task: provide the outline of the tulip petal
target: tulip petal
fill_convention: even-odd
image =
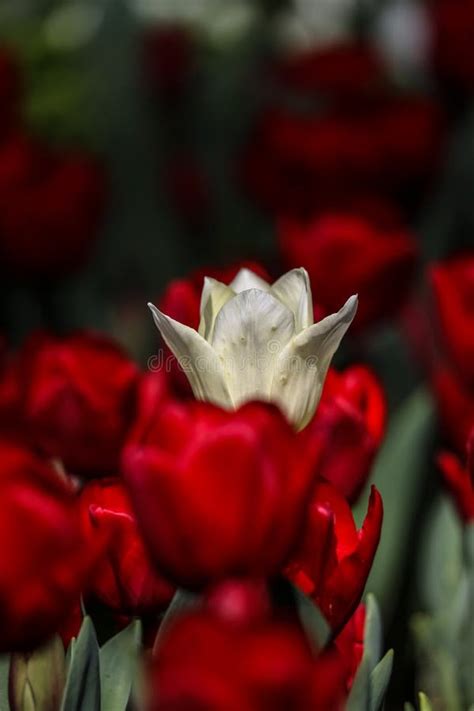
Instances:
[[[229,390],[224,379],[224,375],[220,360],[214,350],[204,338],[193,329],[170,318],[157,309],[153,304],[149,303],[148,305],[153,315],[154,321],[164,340],[183,368],[188,378],[194,393],[197,399],[212,402],[225,408],[231,408],[233,404]]]
[[[333,314],[305,330],[294,338],[280,354],[276,364],[274,378],[271,389],[271,399],[278,403],[291,421],[300,429],[304,428],[312,418],[319,402],[325,378],[332,358],[357,311],[357,296],[352,296],[337,314]]]
[[[312,295],[309,277],[307,271],[304,268],[294,269],[285,274],[272,285],[270,292],[294,313],[295,317],[295,329],[297,333],[310,326],[314,323]]]
[[[235,296],[235,292],[231,288],[215,279],[209,277],[205,277],[201,300],[201,305],[200,309],[201,319],[199,327],[199,334],[204,337],[207,341],[211,340],[214,325],[216,317],[220,310],[229,300]]]
[[[270,285],[266,281],[250,270],[246,268],[242,268],[237,274],[229,286],[236,294],[238,294],[244,291],[252,289],[258,289],[266,292],[270,290]]]
[[[280,302],[268,293],[258,289],[252,289],[240,293],[225,305],[216,318],[212,343],[215,351],[222,361],[226,380],[235,408],[246,401],[256,399],[269,400],[275,362],[293,337],[295,325],[293,313]]]

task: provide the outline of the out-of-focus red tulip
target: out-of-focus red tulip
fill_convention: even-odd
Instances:
[[[138,379],[138,369],[118,346],[106,337],[84,332],[80,332],[64,338],[41,335],[31,338],[24,347],[22,376],[24,380],[24,416],[32,441],[48,455],[61,460],[68,471],[86,476],[103,475],[117,470],[121,447],[132,419],[134,398]]]
[[[474,252],[457,256],[446,261],[438,263],[431,268],[430,273],[431,282],[434,294],[440,334],[445,351],[462,379],[470,386],[474,386]]]
[[[108,546],[89,588],[90,593],[117,613],[125,615],[141,615],[160,611],[167,607],[174,593],[172,586],[156,574],[151,566],[135,521],[128,495],[122,482],[117,479],[108,479],[87,483],[81,494],[81,503],[86,524],[91,530],[91,537],[95,532],[107,536]]]
[[[436,365],[431,374],[431,381],[438,408],[438,414],[445,434],[452,445],[460,453],[464,452],[466,442],[474,425],[474,390],[461,381],[453,370],[444,365]]]
[[[2,652],[32,649],[60,630],[72,614],[100,555],[104,542],[99,536],[92,540],[84,527],[77,495],[69,481],[46,462],[24,448],[10,442],[0,441],[0,456],[2,464],[0,468],[0,594],[0,648]]]
[[[438,464],[442,474],[446,486],[455,503],[460,516],[467,523],[474,522],[474,430],[472,430],[467,443],[467,460],[464,466],[457,456],[448,452],[442,452],[438,457]]]
[[[183,25],[162,24],[149,28],[145,33],[143,39],[143,64],[145,79],[154,93],[162,100],[169,104],[179,101],[193,73],[195,62],[195,48],[192,35]]]
[[[286,265],[290,268],[303,265],[309,273],[314,289],[316,303],[327,313],[331,313],[353,293],[359,293],[359,309],[354,323],[355,327],[364,328],[381,318],[388,317],[398,310],[406,296],[414,271],[417,253],[416,243],[410,233],[401,229],[391,230],[379,229],[360,217],[345,215],[326,215],[306,225],[290,220],[281,220],[280,225],[280,243]]]
[[[320,456],[318,463],[318,476],[332,485],[352,504],[360,494],[370,474],[370,470],[383,438],[385,431],[387,408],[385,396],[381,384],[373,373],[364,366],[353,366],[340,373],[331,368],[327,376],[321,401],[313,419],[306,429],[306,435],[319,442]]]
[[[21,83],[19,70],[16,63],[15,59],[10,51],[4,47],[0,47],[0,135],[14,126],[18,118]]]
[[[162,408],[156,428],[158,439],[150,446],[127,446],[124,458],[124,470],[138,522],[158,570],[178,585],[197,590],[214,581],[238,575],[269,576],[277,572],[288,557],[300,534],[315,475],[315,455],[311,440],[300,438],[277,408],[261,403],[251,403],[234,412],[228,412],[207,403],[192,402],[187,405],[172,403]]]
[[[314,656],[302,631],[295,623],[282,620],[269,612],[258,615],[254,608],[249,618],[228,613],[229,606],[220,595],[220,605],[210,604],[199,610],[176,618],[164,633],[154,661],[152,676],[157,695],[152,697],[150,707],[154,711],[188,711],[192,709],[212,709],[216,711],[275,711],[292,708],[296,711],[338,711],[342,708],[345,691],[344,666],[335,654],[323,654]],[[233,595],[229,588],[225,594]]]
[[[447,83],[470,93],[474,90],[474,60],[472,52],[472,38],[474,34],[474,2],[470,0],[430,0],[427,4],[432,19],[433,35],[432,51],[434,63],[441,79]]]
[[[361,528],[358,532],[349,506],[333,486],[320,482],[315,488],[310,506],[306,532],[302,544],[285,571],[288,577],[304,592],[314,600],[334,630],[339,630],[347,621],[359,603],[373,562],[380,538],[383,515],[383,506],[381,497],[376,488],[372,488],[367,515]]]
[[[267,109],[260,118],[245,152],[242,167],[243,179],[250,193],[266,208],[276,213],[307,217],[332,208],[338,209],[347,202],[348,196],[355,197],[372,193],[384,197],[403,195],[410,204],[430,177],[438,160],[443,136],[443,122],[439,107],[428,99],[407,97],[398,99],[384,98],[376,102],[370,101],[353,111],[335,107],[321,113],[300,113],[286,109]]]
[[[96,160],[86,154],[76,153],[56,153],[20,134],[12,137],[0,146],[0,253],[3,263],[19,277],[49,278],[59,279],[80,268],[89,256],[96,239],[98,227],[103,210],[105,191],[104,174]]]
[[[293,52],[276,62],[275,73],[280,82],[292,90],[323,95],[337,101],[345,100],[356,101],[360,99],[361,95],[365,98],[379,92],[386,79],[384,66],[373,48],[363,43],[350,42],[334,44],[305,51]]]
[[[192,155],[186,154],[172,156],[165,168],[164,186],[172,205],[180,218],[191,227],[198,229],[207,223],[212,209],[211,190],[207,176],[202,167]]]

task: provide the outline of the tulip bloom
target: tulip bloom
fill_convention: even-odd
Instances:
[[[347,621],[359,603],[373,562],[380,538],[383,514],[382,498],[376,488],[372,487],[367,514],[361,529],[357,531],[349,505],[332,486],[320,482],[314,490],[303,540],[286,569],[286,574],[300,589],[314,600],[334,630],[339,630]]]
[[[305,225],[284,219],[280,223],[280,244],[287,266],[292,267],[301,264],[305,266],[316,289],[317,304],[322,307],[324,313],[329,313],[352,293],[359,293],[360,307],[353,326],[363,329],[382,317],[390,317],[398,310],[409,287],[416,263],[417,248],[413,237],[402,228],[390,229],[376,227],[360,216],[329,214]]]
[[[77,495],[66,478],[37,456],[18,445],[2,441],[0,445],[0,499],[2,510],[0,521],[0,652],[33,649],[60,630],[73,613],[103,548],[102,535],[91,539],[83,524]]]
[[[459,453],[464,452],[466,442],[474,425],[474,388],[467,387],[452,369],[443,365],[436,365],[431,375],[434,394],[437,403],[439,416],[444,432],[449,440]]]
[[[278,572],[289,556],[301,531],[315,476],[315,454],[310,440],[302,439],[287,422],[278,409],[259,403],[250,403],[235,412],[228,412],[207,403],[192,402],[186,405],[173,403],[163,407],[156,434],[162,438],[149,446],[130,446],[125,450],[123,468],[139,525],[157,569],[178,586],[199,590],[213,581],[240,575],[269,576]]]
[[[157,648],[152,671],[153,686],[157,691],[152,696],[150,707],[154,711],[169,709],[176,711],[186,711],[191,708],[210,709],[217,711],[281,711],[292,708],[296,711],[339,711],[344,705],[347,666],[335,652],[314,655],[300,627],[295,622],[284,621],[267,611],[253,609],[250,617],[229,615],[228,610],[234,606],[225,602],[225,593],[218,597],[220,604],[209,603],[196,611],[179,616],[170,624]],[[226,594],[233,597],[232,586],[228,586]]]
[[[340,373],[330,368],[326,381],[321,401],[315,416],[305,431],[319,443],[320,453],[318,464],[318,477],[330,483],[351,503],[358,498],[369,476],[372,464],[381,444],[385,431],[387,407],[384,393],[381,384],[373,373],[365,366],[353,366]]]
[[[458,457],[448,452],[442,452],[438,457],[438,464],[442,474],[446,487],[453,499],[459,514],[465,523],[469,523],[474,522],[474,430],[472,430],[467,445],[467,460],[464,467]]]
[[[116,612],[125,615],[140,615],[159,612],[167,607],[174,593],[173,587],[154,572],[139,534],[128,496],[123,484],[117,478],[88,482],[81,494],[81,503],[86,526],[90,527],[92,536],[97,533],[106,536],[108,543],[107,548],[89,588],[90,593]]]
[[[64,338],[41,336],[31,339],[23,349],[24,369],[21,374],[25,382],[24,415],[34,443],[49,456],[60,459],[69,472],[88,476],[95,476],[113,472],[119,464],[120,449],[131,421],[135,392],[138,376],[138,369],[114,343],[105,337],[86,333],[78,333]]]
[[[198,399],[212,402],[228,409],[235,408],[249,400],[263,400],[277,403],[297,429],[301,429],[310,421],[318,404],[326,374],[332,358],[355,315],[357,308],[357,297],[351,296],[339,312],[314,325],[311,289],[305,269],[295,269],[282,277],[271,286],[249,270],[242,270],[228,286],[210,278],[205,279],[201,300],[201,319],[198,331],[174,320],[150,304],[155,322],[167,344],[184,366],[195,395]]]
[[[461,378],[467,383],[474,387],[474,253],[459,256],[433,266],[430,271],[431,282],[434,294],[441,339],[447,355]]]

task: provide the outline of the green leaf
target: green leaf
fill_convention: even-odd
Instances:
[[[402,578],[401,572],[405,563],[411,542],[410,537],[410,530],[417,513],[426,473],[431,462],[432,441],[435,421],[432,400],[426,389],[421,387],[412,394],[398,410],[393,418],[384,444],[375,464],[372,480],[382,494],[384,505],[384,519],[380,544],[366,588],[373,591],[384,613],[384,617],[392,614],[397,599]],[[365,514],[368,491],[355,509],[355,517],[360,523]]]
[[[420,692],[419,697],[419,705],[420,711],[433,711],[431,703],[427,696],[422,692]]]
[[[155,640],[153,654],[158,646],[166,629],[175,616],[187,610],[194,608],[199,602],[200,597],[183,589],[178,589],[175,594],[163,617]]]
[[[292,586],[299,618],[306,635],[312,646],[316,651],[324,647],[328,641],[331,635],[331,628],[319,609],[311,599],[295,586]]]
[[[100,681],[99,650],[94,627],[90,618],[85,616],[77,640],[71,644],[70,655],[70,661],[65,689],[61,706],[61,711],[100,711],[101,707],[100,700]]]
[[[370,678],[371,672],[369,660],[367,658],[363,658],[358,670],[348,698],[346,704],[345,711],[370,711],[370,687],[371,683]]]
[[[393,650],[389,650],[383,658],[372,671],[370,675],[370,711],[379,711],[382,707],[383,703],[392,674],[393,664]]]
[[[8,696],[8,682],[10,663],[10,655],[0,655],[0,711],[10,711]]]
[[[43,646],[31,653],[18,653],[12,654],[10,667],[9,682],[10,706],[12,711],[28,711],[32,708],[36,711],[47,711],[52,708],[57,709],[60,705],[65,683],[65,657],[63,644],[59,637],[55,636]]]
[[[414,707],[411,703],[407,702],[404,705],[404,711],[416,711]]]
[[[380,659],[382,652],[383,633],[382,632],[382,624],[379,607],[374,594],[368,594],[366,600],[366,612],[364,630],[364,654],[370,661],[371,668],[375,667]]]
[[[142,634],[141,621],[134,621],[128,627],[112,638],[101,648],[99,653],[100,665],[101,711],[125,711],[131,694],[132,685],[137,667]]]

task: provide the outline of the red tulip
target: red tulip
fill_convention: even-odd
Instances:
[[[278,61],[275,68],[276,77],[290,89],[308,93],[320,94],[338,101],[357,101],[380,92],[381,87],[385,81],[385,70],[382,62],[371,46],[360,43],[352,43],[346,42],[292,53]]]
[[[25,136],[18,134],[0,146],[0,252],[3,261],[18,277],[60,278],[81,267],[88,257],[95,241],[104,203],[104,178],[102,170],[94,159],[84,153],[58,153],[35,143]]]
[[[322,398],[315,416],[305,431],[308,436],[319,442],[320,456],[317,469],[319,478],[330,483],[350,502],[354,502],[360,494],[367,480],[375,457],[382,441],[385,431],[387,408],[385,397],[381,384],[373,373],[365,366],[353,366],[340,373],[331,368],[326,379]]]
[[[443,365],[437,365],[434,369],[431,376],[433,389],[438,408],[438,413],[444,433],[459,453],[464,452],[466,442],[474,425],[474,388],[469,388],[459,379],[454,371]]]
[[[157,575],[152,568],[137,528],[128,495],[122,483],[117,479],[108,479],[87,483],[81,494],[81,502],[86,523],[90,527],[92,536],[95,532],[108,537],[108,547],[89,588],[91,594],[116,612],[125,615],[140,615],[157,612],[167,607],[174,593],[174,589],[164,580]]]
[[[300,438],[276,408],[259,403],[249,404],[234,412],[228,412],[206,403],[191,402],[187,405],[172,403],[163,407],[156,425],[157,440],[151,445],[128,447],[124,457],[125,475],[138,521],[158,570],[178,585],[194,589],[229,576],[247,575],[268,576],[277,572],[290,554],[300,532],[314,477],[316,459],[311,441]]]
[[[453,258],[435,265],[430,270],[431,282],[434,294],[441,338],[446,352],[462,379],[474,387],[474,252]]]
[[[364,644],[366,613],[365,605],[361,603],[352,616],[332,643],[332,647],[337,651],[341,664],[346,666],[346,689],[349,693],[362,658],[364,650]]]
[[[166,630],[156,652],[153,668],[153,686],[157,691],[157,696],[152,695],[150,707],[154,711],[188,711],[192,709],[212,709],[216,711],[275,711],[292,708],[296,711],[337,711],[341,709],[345,695],[345,667],[336,654],[323,654],[314,656],[302,631],[295,623],[283,620],[267,611],[256,611],[254,607],[250,618],[228,614],[228,606],[220,595],[220,605],[212,603],[196,611],[176,618]],[[232,595],[231,589],[225,592]]]
[[[303,541],[286,570],[288,577],[304,592],[312,598],[319,607],[333,629],[338,630],[347,622],[359,603],[373,562],[380,538],[383,514],[382,498],[376,488],[372,487],[367,514],[361,529],[357,531],[349,505],[333,487],[321,482],[315,489],[309,511],[309,516]]]
[[[398,310],[406,295],[414,272],[417,250],[413,237],[407,232],[399,228],[390,230],[377,228],[362,218],[348,215],[326,215],[307,225],[285,220],[280,222],[280,243],[287,268],[303,266],[308,270],[314,289],[316,301],[325,313],[332,313],[338,303],[342,303],[351,293],[358,293],[360,307],[353,326],[363,328],[382,318],[391,316]]]
[[[144,36],[143,51],[143,65],[145,77],[153,91],[163,100],[172,104],[180,99],[193,73],[195,61],[195,49],[192,34],[181,25],[158,25],[148,30]]]
[[[103,547],[102,537],[90,538],[83,524],[77,496],[69,481],[46,462],[19,445],[0,441],[0,454],[2,465],[0,469],[0,593],[2,603],[0,607],[0,650],[4,652],[34,648],[62,628],[72,614],[94,568]]]
[[[470,0],[431,0],[427,5],[431,14],[433,30],[433,60],[441,79],[468,92],[472,92],[474,88],[474,60],[472,54],[472,38],[474,34],[474,3]]]
[[[472,430],[467,444],[467,461],[465,467],[461,462],[457,456],[448,452],[441,453],[438,457],[438,464],[442,474],[446,486],[455,503],[460,516],[467,523],[474,522],[474,430]]]
[[[29,340],[23,350],[24,366],[22,373],[25,391],[24,414],[33,440],[48,456],[60,459],[71,473],[86,475],[101,475],[115,471],[119,462],[120,450],[128,428],[131,423],[133,403],[138,376],[137,368],[120,349],[106,337],[80,332],[68,337],[62,338],[40,335]]]

